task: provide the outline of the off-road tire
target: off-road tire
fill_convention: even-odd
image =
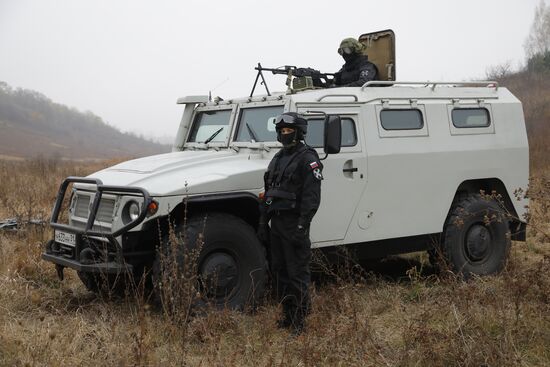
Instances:
[[[230,214],[222,213],[208,213],[192,217],[185,223],[177,224],[173,231],[177,238],[185,238],[184,246],[178,246],[175,258],[180,269],[184,263],[184,253],[195,249],[200,243],[199,237],[202,233],[202,248],[198,257],[197,266],[199,277],[199,283],[204,284],[205,265],[215,266],[224,262],[234,264],[235,275],[237,279],[233,290],[228,295],[221,297],[211,297],[205,296],[208,292],[202,289],[200,298],[195,302],[194,307],[213,305],[218,308],[225,308],[243,310],[248,307],[253,308],[258,304],[263,295],[267,278],[266,250],[259,240],[253,227],[240,218]],[[169,236],[165,235],[155,260],[153,266],[153,283],[157,292],[156,299],[162,302],[158,285],[162,277],[161,273],[162,269],[161,259],[173,257],[171,252],[174,247],[169,244]]]
[[[86,272],[77,272],[78,276],[88,291],[93,292],[104,297],[121,297],[125,295],[127,283],[124,274],[117,275]]]
[[[505,266],[511,244],[511,239],[507,216],[504,210],[494,199],[482,197],[478,194],[461,195],[454,203],[446,222],[443,234],[443,241],[442,248],[443,254],[451,270],[468,278],[474,275],[487,275],[497,273]]]
[[[150,265],[142,264],[133,268],[133,273],[129,274],[119,273],[121,274],[104,274],[88,272],[77,272],[78,276],[88,291],[93,292],[103,297],[109,298],[116,297],[124,297],[129,295],[134,296],[140,294],[149,297],[152,290],[152,286],[150,282]]]

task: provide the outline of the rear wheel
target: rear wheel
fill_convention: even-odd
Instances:
[[[507,260],[511,243],[508,221],[506,214],[496,201],[490,198],[485,198],[478,194],[471,194],[459,198],[455,203],[445,225],[442,250],[444,256],[453,271],[461,273],[467,278],[473,275],[487,275],[496,273],[502,270]]]
[[[195,287],[200,295],[194,305],[212,304],[219,308],[243,309],[246,305],[256,305],[263,294],[265,288],[267,268],[265,250],[258,239],[252,226],[236,216],[223,213],[209,213],[203,217],[199,216],[189,219],[187,223],[178,225],[174,230],[175,237],[180,239],[176,246],[170,241],[169,236],[165,236],[162,247],[157,255],[153,268],[153,279],[161,302],[163,297],[162,282],[168,280],[163,272],[180,275],[185,273],[185,267],[195,269],[197,274]],[[175,259],[177,269],[170,269],[170,262],[166,259]]]

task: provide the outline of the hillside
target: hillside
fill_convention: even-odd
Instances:
[[[498,80],[499,84],[507,88],[522,102],[529,141],[530,153],[530,162],[532,168],[538,168],[547,167],[550,163],[550,146],[548,142],[550,138],[550,69],[547,71],[531,71],[525,69],[518,72],[513,73],[509,73],[493,79]]]
[[[0,158],[27,158],[39,156],[73,159],[102,159],[120,157],[134,157],[161,153],[170,151],[169,146],[148,141],[131,134],[121,132],[117,129],[107,124],[99,117],[90,112],[82,112],[54,102],[39,92],[22,89],[14,89],[4,82],[0,82]]]

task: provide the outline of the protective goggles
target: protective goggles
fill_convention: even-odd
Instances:
[[[347,54],[352,54],[353,51],[352,48],[348,47],[340,47],[339,49],[338,47],[338,52],[340,55]]]
[[[284,115],[284,114],[276,117],[275,122],[275,124],[279,124],[283,122],[288,124],[292,124],[296,123],[296,117],[295,117],[291,115]]]

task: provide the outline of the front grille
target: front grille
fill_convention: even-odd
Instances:
[[[114,199],[110,199],[102,198],[99,207],[96,217],[96,221],[106,222],[107,223],[112,223],[114,209],[115,205],[115,201]]]
[[[74,214],[75,212],[75,216],[83,218],[88,218],[89,214],[90,200],[90,196],[80,195],[78,195],[76,201],[75,209]]]
[[[95,220],[97,222],[99,221],[105,223],[112,224],[116,200],[115,199],[109,198],[102,198],[99,205]],[[90,214],[91,204],[91,196],[85,195],[77,195],[74,210],[74,216],[81,218],[83,218],[87,220]]]

